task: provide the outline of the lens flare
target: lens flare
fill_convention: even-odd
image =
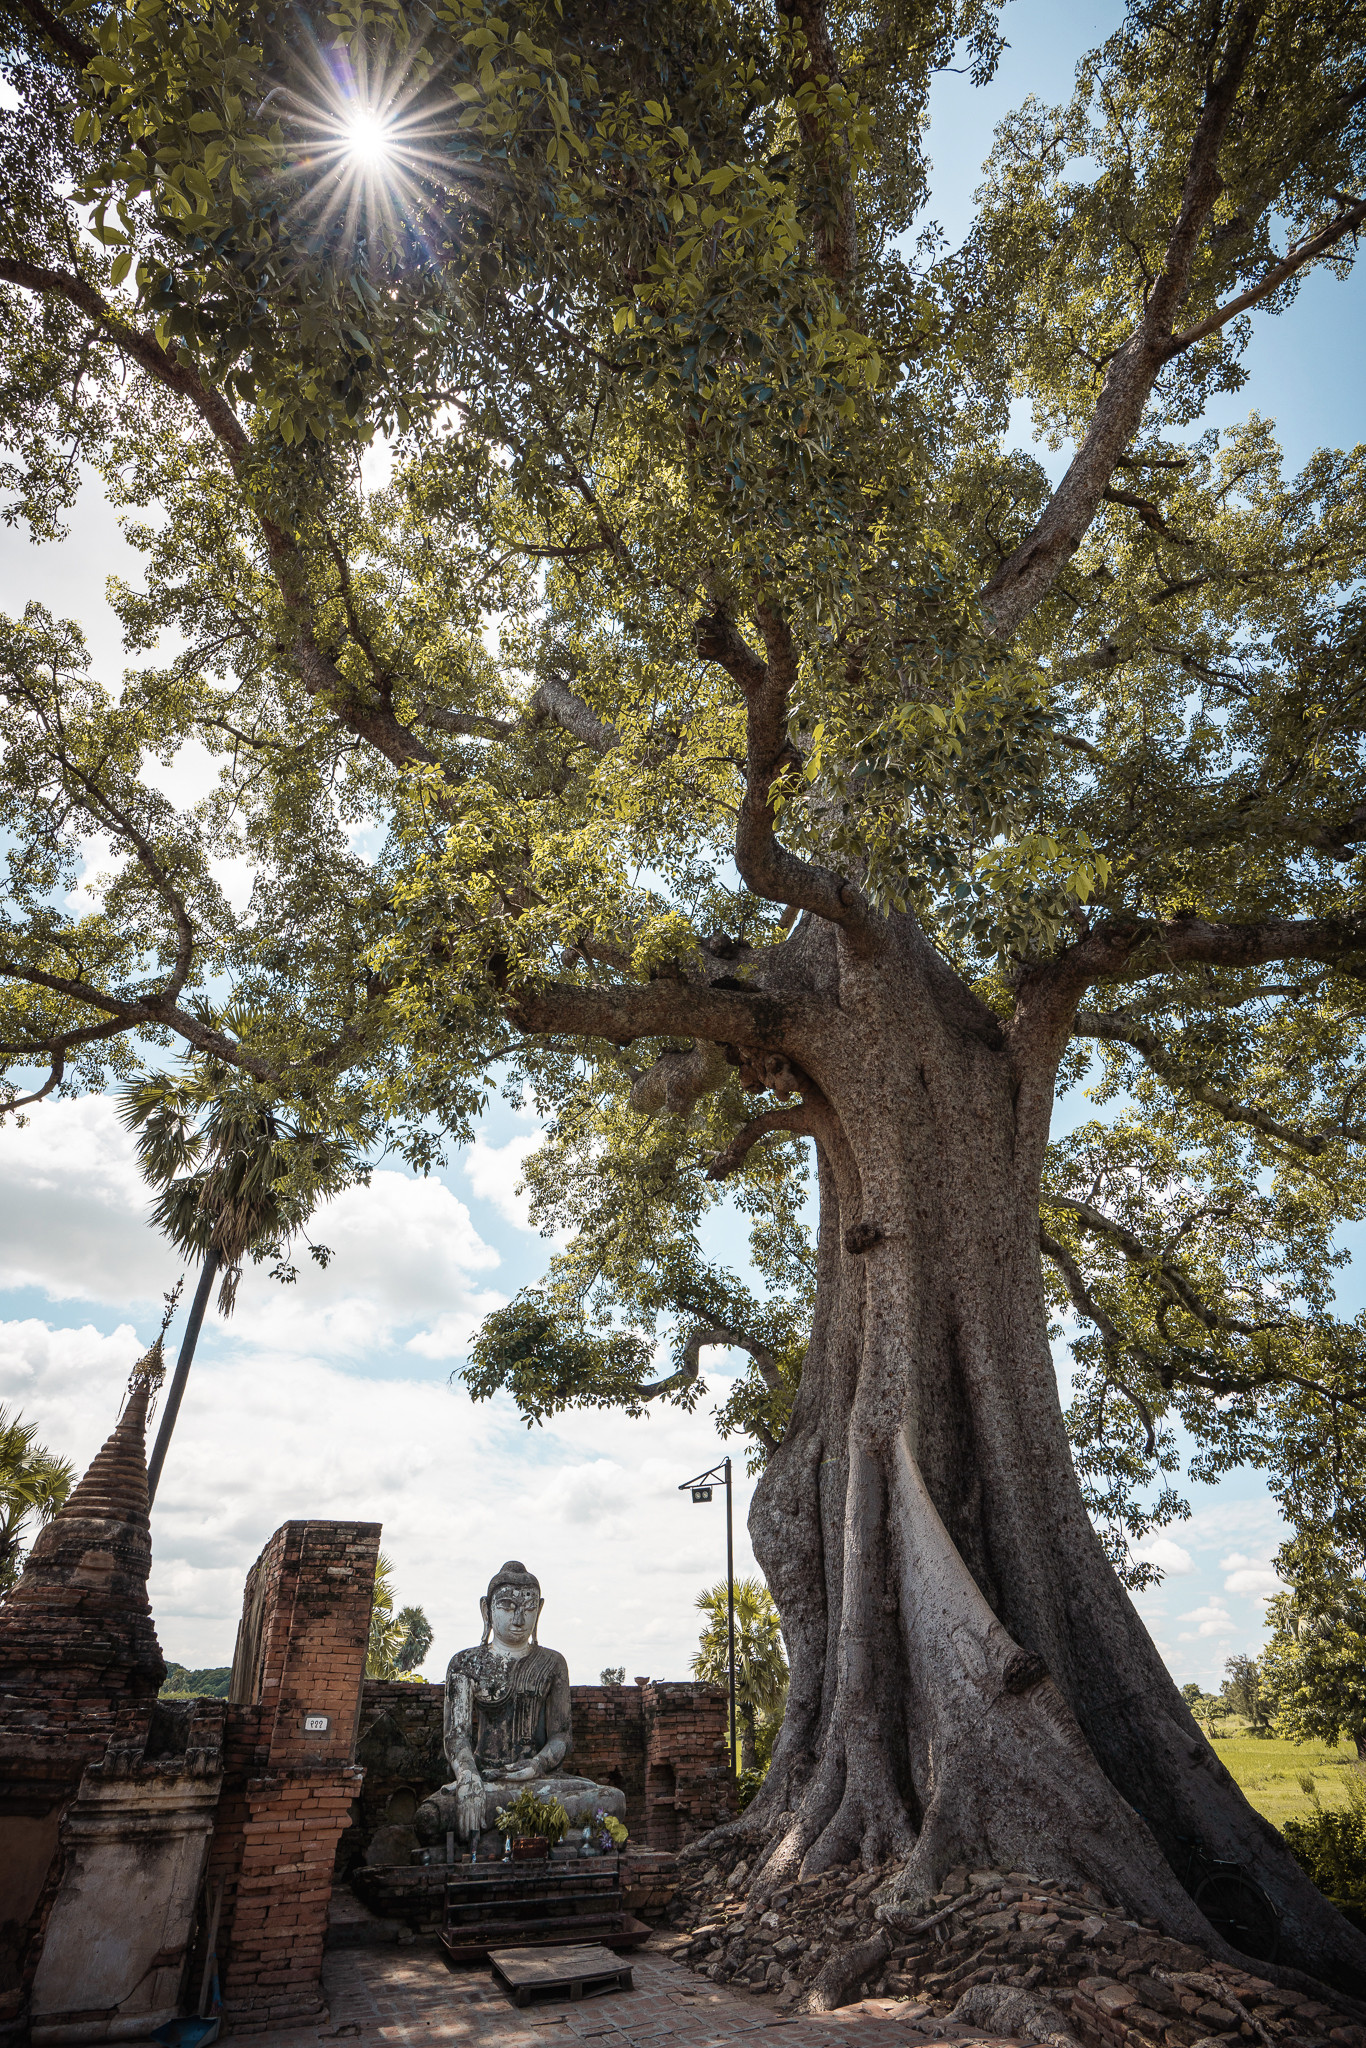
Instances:
[[[389,124],[380,116],[368,109],[357,109],[349,115],[345,125],[347,153],[360,164],[375,167],[383,165],[391,155],[393,140]]]

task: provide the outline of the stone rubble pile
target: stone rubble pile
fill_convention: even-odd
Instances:
[[[917,1915],[899,1906],[879,1916],[878,1895],[894,1875],[894,1865],[865,1872],[846,1866],[751,1899],[742,1892],[748,1866],[742,1861],[728,1870],[719,1862],[682,1880],[670,1919],[683,1935],[673,1954],[715,1983],[774,1997],[780,2010],[821,2010],[867,1997],[893,2001],[885,2010],[923,2038],[952,2039],[1020,2031],[1018,2025],[984,2025],[994,1996],[1004,2018],[1006,1990],[1033,1996],[1012,2001],[1014,2011],[1032,2010],[1031,2038],[1047,2041],[1059,2017],[1068,2035],[1092,2048],[1307,2048],[1366,2048],[1366,2029],[1355,2017],[1299,1990],[1279,1988],[1268,1976],[1226,1965],[1121,1915],[1094,1889],[996,1871],[955,1871]]]

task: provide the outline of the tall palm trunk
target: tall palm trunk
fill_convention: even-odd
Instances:
[[[166,1402],[148,1468],[149,1506],[154,1500],[196,1348],[212,1285],[221,1263],[219,1252],[211,1248],[205,1255],[176,1365],[167,1393]]]

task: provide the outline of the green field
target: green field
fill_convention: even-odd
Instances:
[[[1298,1781],[1306,1773],[1314,1777],[1316,1795],[1324,1808],[1346,1807],[1345,1773],[1357,1763],[1354,1745],[1296,1744],[1277,1738],[1263,1739],[1244,1733],[1244,1724],[1231,1716],[1216,1725],[1215,1751],[1253,1805],[1275,1825],[1311,1813],[1314,1802]]]

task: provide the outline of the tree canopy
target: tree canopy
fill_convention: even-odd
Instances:
[[[1272,1633],[1262,1657],[1261,1682],[1278,1732],[1297,1742],[1321,1741],[1336,1745],[1340,1737],[1353,1741],[1359,1757],[1366,1757],[1366,1586],[1360,1573],[1340,1556],[1305,1538],[1290,1546],[1284,1568],[1292,1578],[1288,1589],[1274,1596],[1267,1606]]]
[[[1269,420],[1203,428],[1209,397],[1239,390],[1254,322],[1284,316],[1313,268],[1346,272],[1361,222],[1366,62],[1358,7],[1137,0],[1058,107],[1025,104],[996,133],[971,233],[952,249],[925,214],[924,110],[935,69],[958,60],[989,76],[1000,32],[981,0],[854,6],[437,4],[299,5],[10,0],[1,261],[6,518],[57,535],[86,473],[121,507],[145,573],[113,591],[135,670],[96,675],[78,628],[35,604],[0,626],[8,899],[0,948],[0,1022],[12,1107],[129,1078],[181,1119],[217,1098],[290,1134],[271,1161],[280,1213],[293,1216],[388,1145],[421,1170],[463,1136],[499,1078],[550,1120],[531,1173],[540,1219],[571,1234],[543,1284],[487,1324],[469,1365],[476,1393],[508,1386],[532,1419],[571,1401],[695,1400],[706,1345],[741,1346],[753,1364],[725,1413],[765,1457],[785,1429],[813,1311],[802,1175],[815,1112],[770,1015],[783,947],[817,925],[857,948],[888,918],[911,916],[991,1017],[1012,1031],[1070,990],[1059,1075],[1123,1106],[1051,1146],[1039,1231],[1051,1304],[1076,1327],[1076,1459],[1114,1552],[1179,1508],[1176,1425],[1194,1442],[1196,1477],[1257,1461],[1290,1512],[1359,1545],[1364,1326],[1333,1313],[1339,1225],[1361,1214],[1363,451],[1326,449],[1287,475]],[[749,1221],[754,1282],[702,1254],[704,1218],[724,1198]],[[207,797],[177,804],[142,772],[198,748],[218,770]],[[1070,461],[1058,485],[1006,432],[1016,398]],[[217,864],[250,861],[251,901],[235,910]],[[351,148],[357,111],[379,124],[377,155]]]

